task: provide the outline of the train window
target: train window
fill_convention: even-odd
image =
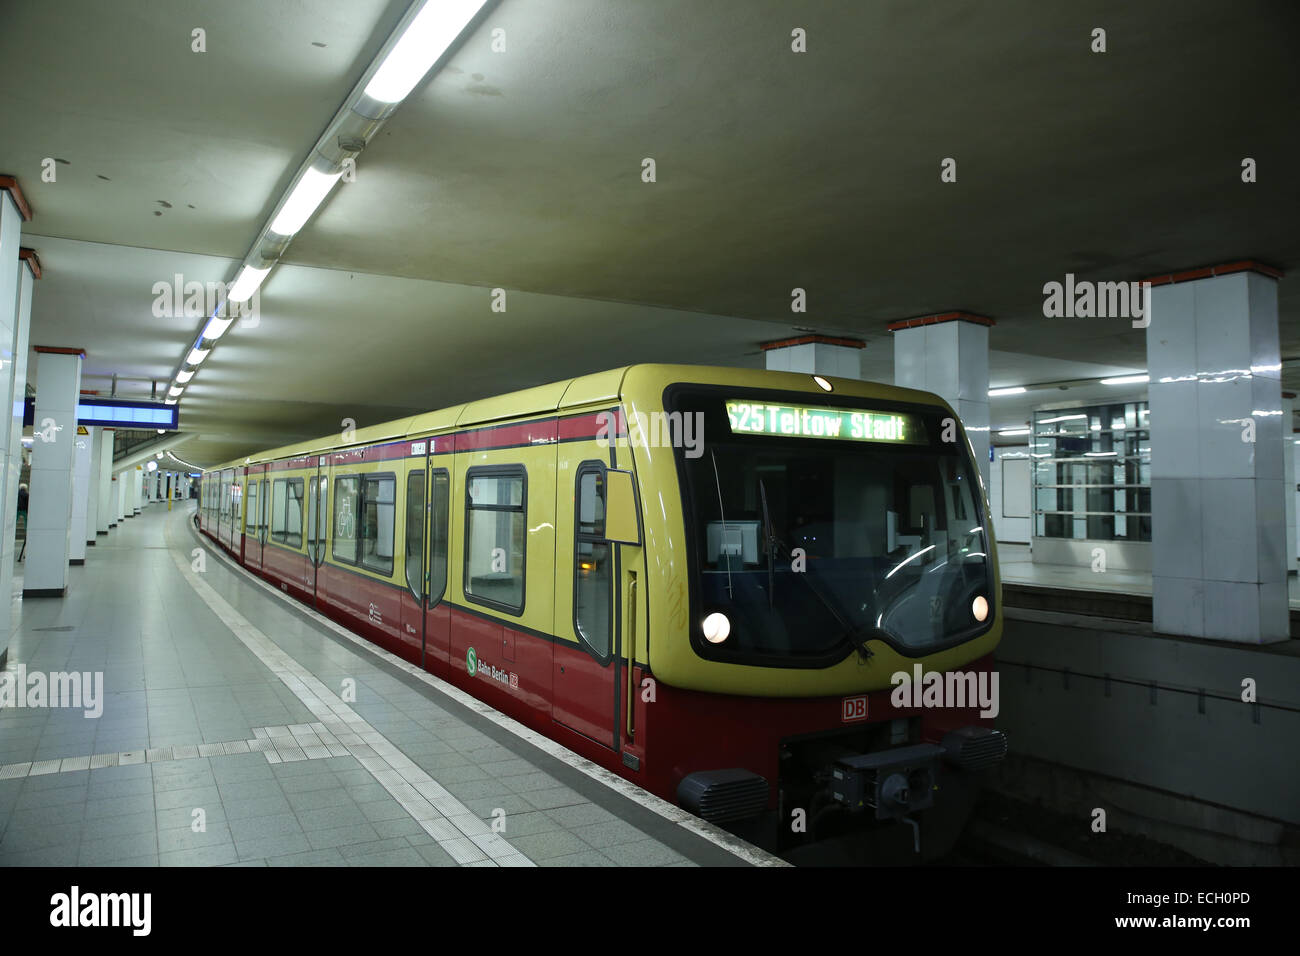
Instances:
[[[525,594],[526,494],[526,476],[522,467],[472,468],[467,472],[464,589],[468,600],[516,613],[522,613]]]
[[[598,462],[585,462],[577,470],[575,494],[575,559],[574,619],[576,632],[598,658],[604,659],[609,656],[612,645],[611,585],[612,561],[610,545],[604,538],[605,522],[605,494],[604,465]]]
[[[251,479],[248,484],[248,508],[247,512],[248,520],[248,533],[255,537],[259,537],[259,519],[260,515],[259,482]]]
[[[425,474],[423,470],[408,472],[406,504],[405,560],[405,571],[407,586],[418,602],[423,600],[423,589],[425,496]]]
[[[302,505],[304,481],[300,478],[278,479],[273,482],[271,525],[271,537],[275,540],[296,549],[302,547],[302,530],[303,524]]]
[[[395,508],[395,475],[364,476],[362,484],[359,537],[360,551],[360,562],[364,567],[390,576],[393,572]]]
[[[333,544],[332,553],[335,560],[355,564],[357,560],[357,528],[359,479],[354,476],[336,478],[335,485]]]
[[[432,476],[432,490],[430,514],[429,570],[427,589],[430,607],[436,605],[445,594],[447,577],[449,496],[450,486],[449,473],[445,470],[435,470]]]

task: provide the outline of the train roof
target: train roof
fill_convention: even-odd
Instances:
[[[617,368],[541,385],[356,429],[345,442],[342,433],[272,449],[204,469],[208,472],[382,443],[526,416],[543,414],[605,402],[619,401],[628,373],[650,374],[687,381],[726,377],[730,384],[774,386],[824,395],[810,385],[808,373],[715,366],[642,364]],[[887,393],[900,399],[945,404],[941,398],[930,393],[888,384],[828,377],[841,393],[875,398]]]

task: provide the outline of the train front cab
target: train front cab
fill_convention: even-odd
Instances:
[[[980,774],[1005,754],[1005,739],[991,727],[977,695],[925,707],[921,695],[895,703],[896,674],[961,672],[957,688],[993,687],[988,669],[1003,626],[996,560],[981,480],[955,413],[935,395],[864,382],[832,380],[829,394],[806,375],[638,365],[627,372],[622,391],[642,507],[646,564],[641,584],[651,627],[635,650],[632,751],[645,760],[643,785],[740,834],[784,850],[831,837],[867,833],[930,858],[946,851],[967,819]],[[848,432],[865,427],[872,440]],[[675,428],[674,448],[662,447]]]

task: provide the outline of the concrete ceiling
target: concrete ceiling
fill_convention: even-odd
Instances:
[[[440,72],[416,89],[359,159],[356,182],[341,186],[294,242],[263,288],[259,323],[235,326],[197,375],[182,403],[182,427],[201,436],[179,452],[200,465],[337,429],[343,417],[364,423],[641,359],[761,365],[757,344],[804,327],[865,337],[867,375],[893,377],[887,321],[957,308],[992,316],[992,385],[1093,378],[1145,368],[1145,335],[1121,319],[1044,319],[1042,284],[1065,276],[1114,281],[1250,257],[1293,271],[1300,266],[1300,181],[1293,175],[1300,76],[1293,60],[1300,20],[1295,3],[1126,2],[1077,4],[743,0],[501,0]],[[166,383],[201,320],[152,316],[154,282],[228,280],[301,161],[406,7],[406,0],[302,0],[291,2],[171,0],[107,8],[98,0],[7,0],[0,44],[0,171],[18,176],[37,215],[23,233],[46,267],[33,304],[33,343],[85,346],[87,387],[104,388],[110,375]],[[1300,284],[1280,283],[1283,356],[1300,358]],[[1031,400],[993,400],[994,428],[1026,420]],[[510,289],[506,314],[488,310],[492,287]],[[1091,29],[1107,29],[1108,53],[1089,52]],[[807,289],[808,313],[790,313],[790,290]],[[957,158],[958,183],[940,183],[939,163]],[[57,183],[40,182],[43,158],[59,158]],[[790,53],[792,28],[807,30],[808,53]],[[1255,158],[1260,181],[1242,184],[1240,161]],[[190,52],[193,28],[207,30],[207,53]],[[492,28],[506,29],[507,52],[490,51]],[[657,183],[641,182],[643,158],[656,159]]]

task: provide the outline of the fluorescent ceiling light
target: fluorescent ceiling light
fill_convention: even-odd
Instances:
[[[1100,383],[1104,385],[1116,385],[1145,384],[1149,382],[1149,374],[1142,374],[1140,375],[1135,375],[1101,379]]]
[[[245,265],[241,269],[235,281],[230,287],[227,294],[228,301],[236,303],[242,303],[248,300],[256,291],[270,270],[270,268],[258,269]]]
[[[178,385],[171,387],[168,393],[169,397],[178,397],[183,392],[183,388]]]
[[[1005,429],[998,432],[999,436],[1011,436],[1028,435],[1031,433],[1031,429],[1027,428],[1017,428],[1015,429]]]
[[[193,366],[199,366],[206,358],[211,350],[209,349],[203,349],[193,348],[187,357],[186,364]]]
[[[325,173],[309,167],[297,183],[270,226],[271,231],[282,236],[291,236],[298,232],[323,201],[343,172]],[[230,298],[234,301],[241,302],[249,296],[237,299],[232,291]]]
[[[1039,424],[1048,424],[1066,421],[1084,419],[1089,417],[1085,414],[1075,414],[1039,420]]]
[[[1086,452],[1084,457],[1112,457],[1117,456],[1117,452],[1113,451],[1107,452]]]
[[[204,327],[201,337],[206,340],[212,341],[220,338],[228,329],[235,319],[231,318],[222,318],[214,316]]]
[[[173,398],[169,398],[164,401],[164,405],[174,405],[177,403],[177,399]]]
[[[1026,387],[1016,386],[992,389],[988,391],[989,397],[993,397],[1025,393]]]
[[[484,0],[428,0],[390,51],[365,88],[365,95],[382,102],[395,103],[403,100],[456,39],[484,4]]]
[[[194,370],[181,370],[176,377],[176,381],[180,384],[184,384],[188,383],[195,373]]]

